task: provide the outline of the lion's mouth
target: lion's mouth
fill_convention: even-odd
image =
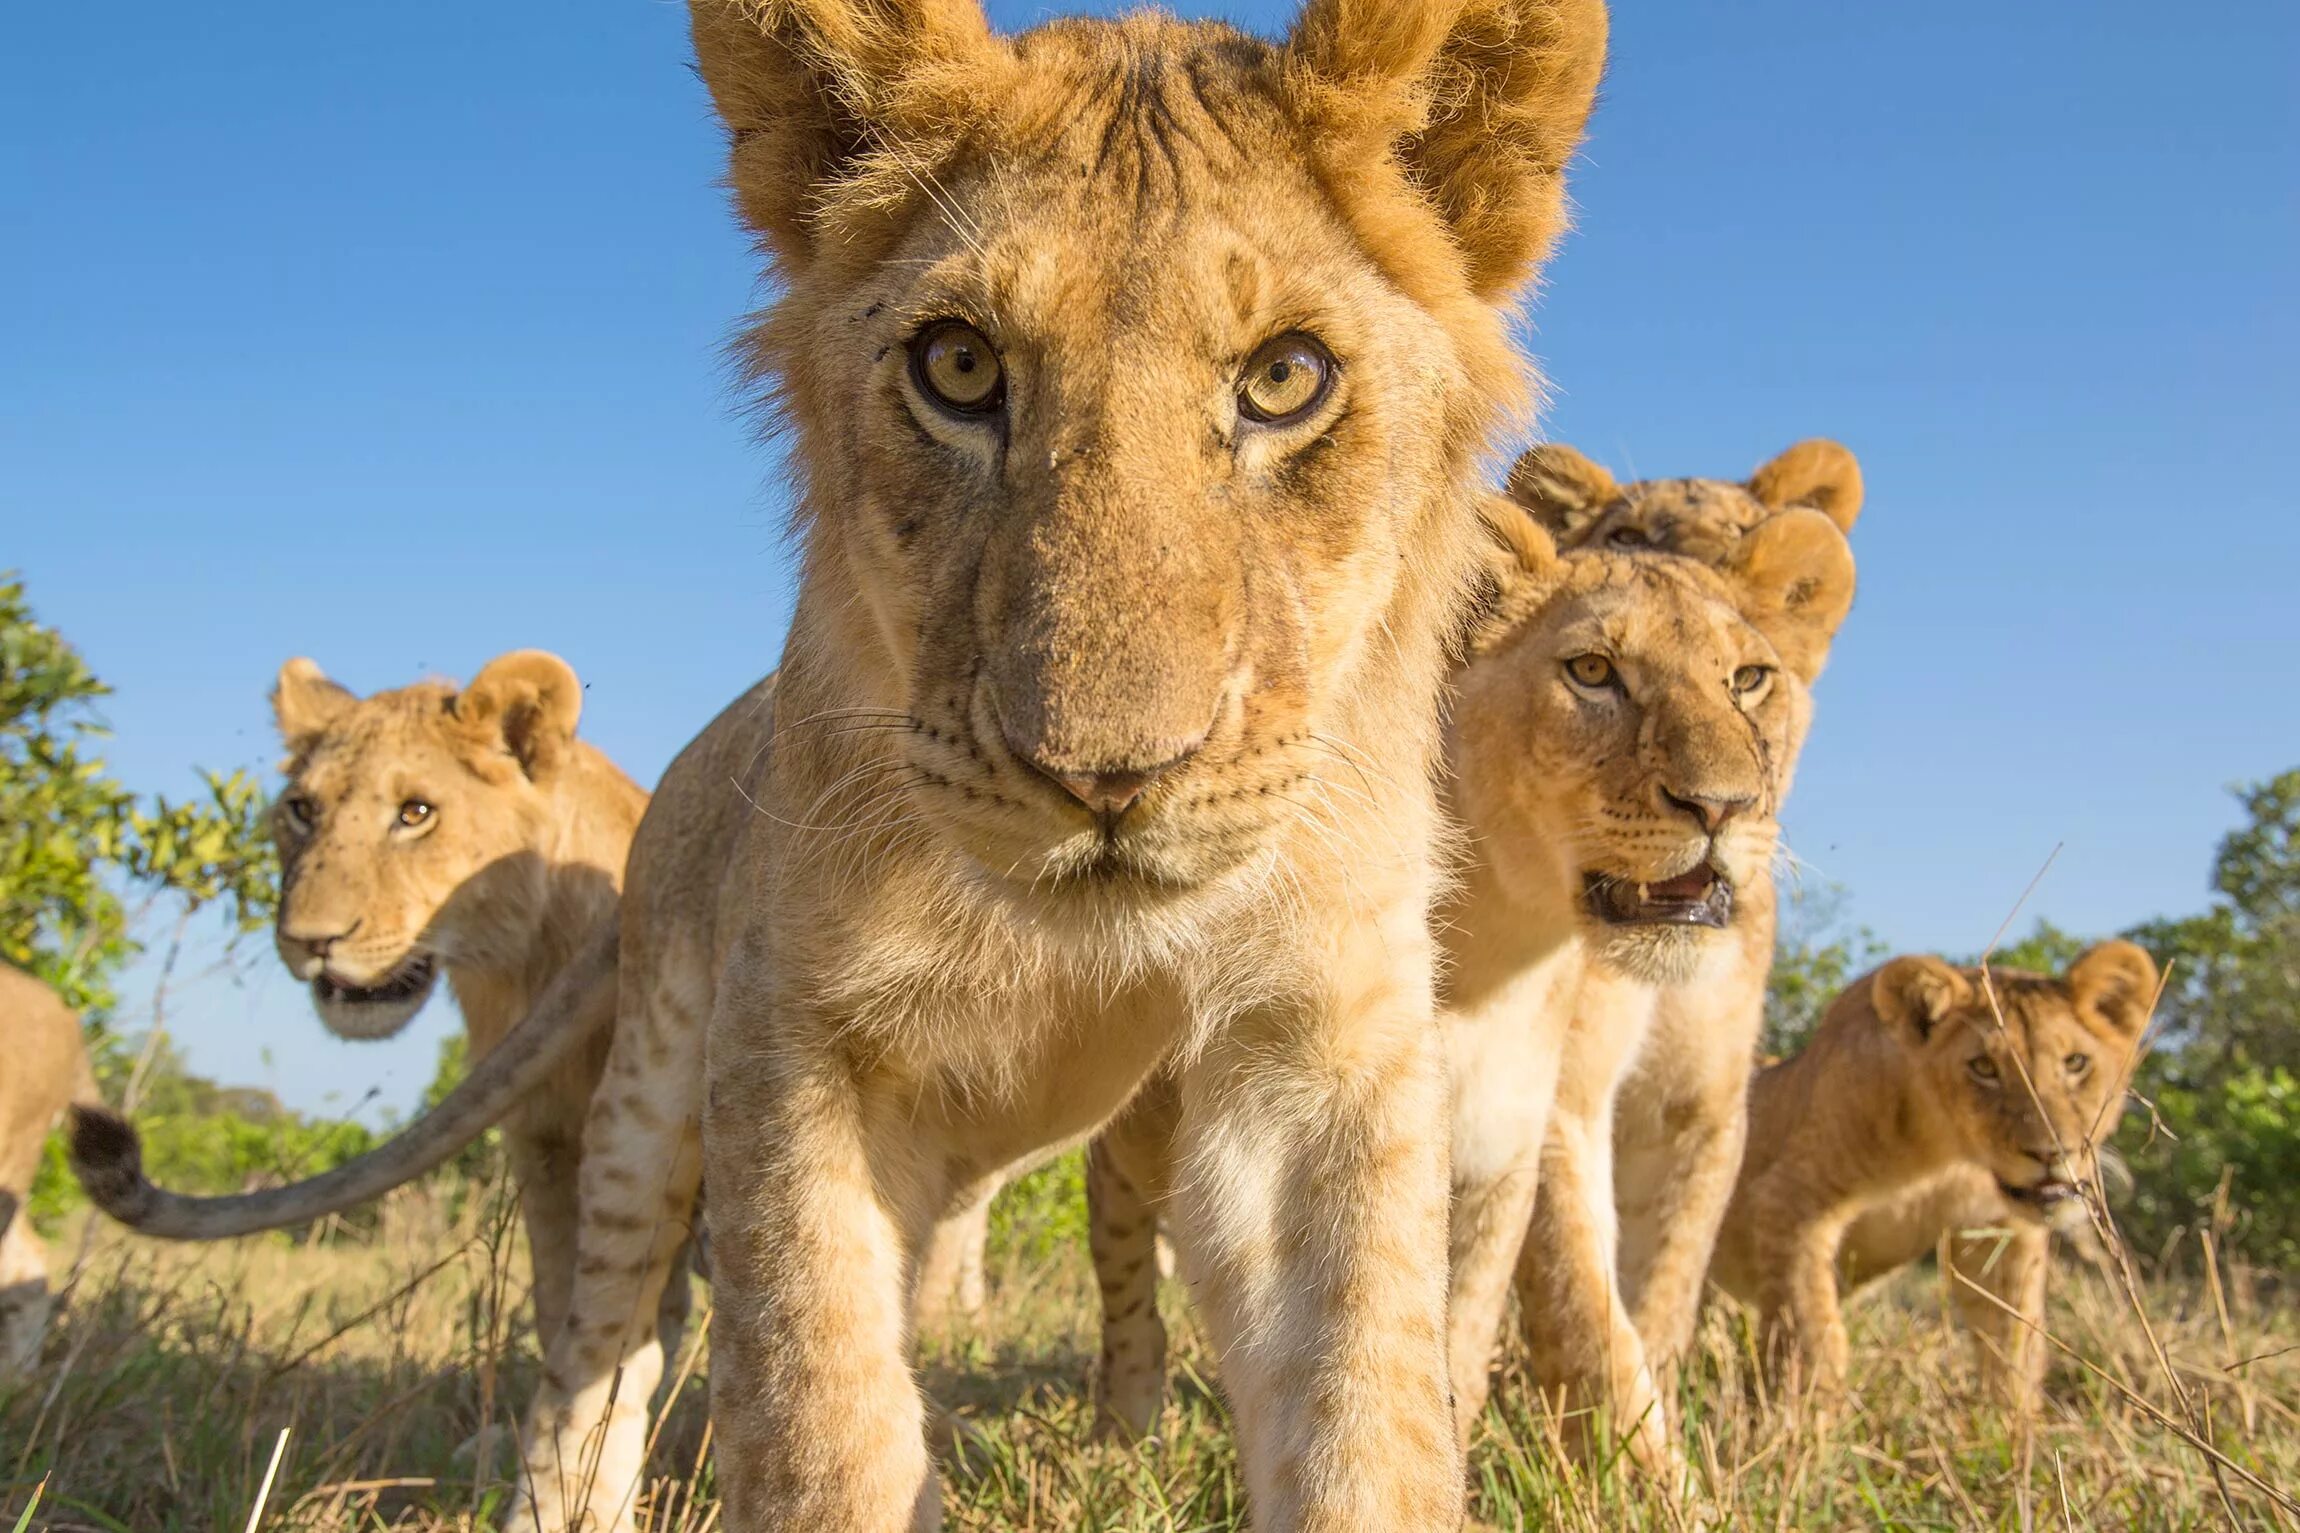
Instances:
[[[1585,875],[1585,904],[1594,918],[1612,925],[1678,925],[1723,929],[1731,923],[1734,903],[1733,887],[1711,866],[1703,864],[1684,874],[1665,880],[1645,882],[1592,873]]]
[[[2064,1179],[2048,1178],[2027,1186],[2017,1186],[1999,1177],[1998,1184],[2000,1190],[2009,1200],[2046,1213],[2079,1196],[2079,1189],[2072,1183]]]
[[[420,997],[428,991],[436,977],[436,962],[430,954],[420,953],[411,956],[379,981],[371,985],[355,986],[336,979],[324,972],[310,983],[315,997],[320,1003],[335,1006],[399,1005]]]

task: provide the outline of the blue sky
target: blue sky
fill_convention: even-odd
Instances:
[[[1870,502],[1855,537],[1863,589],[1830,668],[1788,823],[1794,850],[1895,946],[1971,949],[1985,942],[2055,844],[2065,847],[2031,909],[2086,933],[2201,904],[2209,849],[2233,817],[2225,786],[2300,763],[2291,613],[2300,542],[2289,459],[2300,423],[2300,6],[2245,0],[2207,7],[1619,0],[1611,71],[1574,189],[1581,213],[1526,332],[1555,386],[1545,430],[1625,472],[1740,474],[1799,436],[1836,435],[1862,456]],[[722,149],[673,3],[410,0],[393,6],[31,7],[11,19],[0,83],[0,565],[23,569],[37,605],[115,685],[113,765],[138,788],[182,791],[193,767],[272,766],[266,686],[282,659],[305,652],[363,691],[536,644],[565,653],[590,686],[584,732],[644,780],[778,653],[790,596],[776,463],[741,419],[719,347],[757,292],[755,264],[716,187]],[[394,1045],[333,1042],[259,942],[240,982],[204,981],[179,1000],[174,1026],[195,1067],[311,1105],[412,1101],[454,1016],[443,1001]],[[1286,8],[1185,6],[1273,31]],[[1049,12],[1001,2],[993,19],[1011,29]]]

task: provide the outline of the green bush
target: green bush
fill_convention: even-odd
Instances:
[[[2300,1137],[2300,1079],[2284,1068],[2251,1066],[2203,1083],[2185,1083],[2162,1071],[2166,1078],[2144,1082],[2141,1089],[2154,1102],[2160,1127],[2147,1137],[2135,1113],[2124,1137],[2135,1186],[2121,1218],[2135,1249],[2152,1254],[2170,1247],[2183,1232],[2212,1224],[2225,1178],[2229,1221],[2223,1238],[2229,1254],[2258,1266],[2300,1273]]]
[[[1040,1263],[1066,1247],[1084,1250],[1088,1233],[1083,1150],[1069,1152],[1012,1181],[1000,1191],[992,1205],[987,1251],[994,1258],[1013,1256]]]

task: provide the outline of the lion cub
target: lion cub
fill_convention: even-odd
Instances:
[[[8,1066],[0,1075],[0,1383],[28,1365],[38,1351],[51,1305],[44,1245],[32,1228],[26,1205],[48,1133],[67,1104],[100,1102],[85,1054],[79,1019],[47,984],[0,962],[0,1052]]]
[[[1451,964],[1442,1017],[1453,1077],[1453,1269],[1449,1348],[1459,1431],[1466,1440],[1485,1398],[1492,1346],[1514,1271],[1537,1376],[1577,1408],[1608,1406],[1640,1462],[1659,1469],[1672,1461],[1657,1375],[1682,1345],[1742,1144],[1744,1091],[1772,948],[1775,818],[1811,716],[1809,690],[1852,598],[1855,566],[1839,526],[1814,509],[1781,510],[1720,546],[1718,564],[1600,546],[1562,552],[1524,509],[1498,502],[1488,516],[1511,552],[1499,564],[1500,604],[1461,674],[1448,739],[1453,808],[1471,834],[1474,857],[1438,920]]]
[[[2059,978],[2002,970],[1959,969],[1933,957],[1899,957],[1853,983],[1832,1006],[1803,1052],[1759,1073],[1751,1087],[1751,1143],[1710,1271],[1718,1286],[1758,1307],[1771,1359],[1793,1388],[1826,1398],[1842,1390],[1848,1359],[1839,1295],[1897,1268],[1950,1237],[1951,1287],[1979,1345],[1984,1378],[2016,1407],[2033,1405],[2043,1362],[2040,1332],[2049,1229],[2093,1181],[2096,1146],[2114,1126],[2156,990],[2157,970],[2147,953],[2127,941],[2106,941],[2087,951]]]

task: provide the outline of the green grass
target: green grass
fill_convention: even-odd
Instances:
[[[274,1236],[203,1250],[153,1246],[97,1231],[64,1318],[34,1376],[0,1392],[0,1529],[244,1529],[281,1429],[293,1429],[260,1526],[336,1533],[487,1528],[501,1509],[500,1461],[457,1454],[484,1422],[507,1434],[537,1372],[503,1200],[439,1198],[413,1189],[389,1201],[373,1233],[294,1245]],[[2248,1475],[2273,1487],[2300,1487],[2300,1325],[2272,1283],[2147,1285],[2144,1318],[2107,1275],[2070,1263],[2056,1272],[2052,1331],[2069,1350],[2054,1360],[2048,1410],[2029,1432],[1975,1400],[1966,1354],[1930,1272],[1910,1271],[1853,1312],[1856,1361],[1851,1405],[1825,1430],[1788,1419],[1761,1399],[1745,1323],[1725,1310],[1710,1314],[1680,1392],[1698,1490],[1687,1506],[1671,1506],[1626,1470],[1573,1468],[1511,1365],[1472,1459],[1472,1516],[1489,1526],[1579,1529],[1780,1528],[2300,1528]],[[1234,1454],[1206,1356],[1176,1290],[1165,1296],[1178,1341],[1174,1401],[1157,1436],[1134,1448],[1093,1442],[1085,1384],[1095,1348],[1090,1277],[1075,1243],[1037,1240],[1035,1203],[1065,1203],[1067,1189],[1026,1186],[1002,1214],[991,1311],[979,1328],[929,1341],[921,1375],[960,1423],[945,1469],[946,1525],[955,1530],[1219,1530],[1245,1526]],[[660,1428],[645,1526],[655,1533],[706,1533],[717,1526],[698,1366]],[[60,1267],[77,1241],[56,1242]]]

